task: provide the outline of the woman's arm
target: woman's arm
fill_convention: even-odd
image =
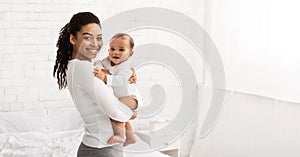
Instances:
[[[128,121],[134,113],[125,105],[122,105],[120,101],[115,97],[110,89],[105,85],[103,81],[93,75],[93,70],[94,70],[93,66],[90,62],[86,62],[82,61],[81,62],[76,64],[75,66],[74,77],[74,83],[85,91],[88,96],[94,101],[97,106],[98,107],[111,118],[117,121],[124,122]]]

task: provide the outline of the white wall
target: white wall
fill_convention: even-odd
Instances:
[[[187,0],[163,1],[156,0],[150,1],[144,0],[124,1],[120,0],[116,1],[103,0],[105,1],[91,0],[82,1],[78,0],[45,0],[41,1],[37,0],[1,0],[0,3],[0,62],[0,111],[10,111],[40,109],[67,106],[72,106],[73,104],[67,90],[59,91],[55,80],[52,76],[52,72],[56,53],[56,43],[59,30],[70,19],[72,15],[80,11],[90,11],[97,15],[103,21],[120,12],[141,7],[160,7],[174,10],[185,14],[200,23],[204,22],[203,1]],[[194,59],[193,55],[188,55],[189,50],[182,53],[188,58]],[[139,43],[145,42],[140,40],[145,40],[137,35],[136,42]],[[160,35],[160,41],[168,40],[170,38]],[[152,78],[165,73],[161,70],[160,73],[156,73]],[[132,32],[133,36],[140,32]],[[186,47],[178,45],[181,49]],[[164,80],[167,83],[171,80]],[[146,40],[154,39],[150,37]]]
[[[297,44],[300,33],[299,29],[299,21],[295,20],[299,14],[299,2],[290,0],[286,1],[272,0],[253,0],[249,1],[227,0],[212,0],[206,1],[207,13],[205,27],[215,42],[223,60],[225,71],[227,89],[222,113],[212,129],[204,137],[200,132],[204,124],[207,106],[209,107],[211,100],[211,95],[207,92],[203,94],[201,98],[199,118],[192,150],[190,156],[193,157],[245,157],[278,157],[289,156],[287,157],[299,156],[298,146],[300,142],[299,137],[299,127],[298,122],[300,110],[300,98],[299,94],[300,66],[299,47]],[[211,88],[207,81],[205,88]]]
[[[300,3],[295,0],[289,0],[285,1],[277,0],[250,0],[246,1],[232,0],[212,0],[207,2],[206,29],[214,40],[221,55],[224,63],[227,89],[248,93],[270,97],[287,101],[300,102],[300,81],[300,56],[298,43],[300,34],[298,15]]]
[[[206,28],[212,37],[220,53],[224,64],[227,86],[231,90],[240,91],[290,101],[300,102],[299,94],[300,66],[299,48],[295,46],[299,35],[299,22],[295,22],[297,18],[297,2],[290,0],[283,2],[277,0],[269,1],[265,0],[261,1],[213,0],[198,0],[180,0],[166,1],[154,0],[150,1],[144,0],[134,0],[130,1],[88,0],[83,1],[77,0],[0,0],[0,107],[0,111],[10,111],[40,109],[67,106],[74,106],[67,90],[58,91],[58,87],[52,73],[56,51],[55,46],[59,30],[71,17],[75,13],[82,11],[90,11],[96,14],[103,21],[120,12],[141,7],[159,7],[171,9],[182,13],[193,19]],[[182,54],[192,65],[196,65],[193,70],[197,73],[198,83],[203,83],[201,76],[203,72],[201,66],[201,58],[194,55],[195,51],[191,48],[186,48],[188,44],[183,42],[172,34],[152,30],[152,32],[137,31],[132,33],[138,45],[146,41],[150,42],[155,40],[180,50]],[[173,94],[180,94],[180,85],[176,83],[176,78],[166,76],[168,69],[163,67],[153,69],[145,67],[139,71],[140,76],[144,73],[151,74],[151,77],[140,77],[140,83],[156,81],[165,84],[168,94],[166,107],[163,116],[174,115],[178,109],[172,105],[178,103],[179,99],[172,99]],[[209,140],[203,145],[214,153],[213,144],[220,141]],[[222,138],[226,135],[221,132],[223,128],[219,127],[215,136],[209,136],[213,139]],[[244,115],[237,115],[247,111],[239,108],[232,113],[235,118],[239,118]],[[261,109],[250,103],[245,105],[254,112]],[[144,90],[146,101],[151,101],[147,97],[148,92]],[[269,114],[270,110],[263,110]],[[237,99],[243,102],[244,99]],[[148,35],[143,37],[143,33]],[[162,75],[164,79],[159,79]],[[230,127],[227,131],[234,128]],[[245,118],[251,119],[251,116]],[[204,149],[202,154],[206,153]],[[225,123],[217,123],[223,125]]]
[[[67,90],[58,90],[56,79],[52,77],[52,73],[56,54],[56,43],[59,31],[70,19],[73,14],[82,11],[88,11],[92,12],[99,17],[102,22],[108,19],[112,16],[123,11],[144,7],[159,7],[173,10],[182,13],[204,26],[205,17],[204,0],[180,0],[166,1],[154,0],[150,1],[146,0],[137,0],[127,1],[119,0],[115,1],[105,0],[42,0],[0,0],[0,87],[0,111],[19,111],[54,108],[61,107],[72,107],[73,103]],[[149,89],[152,84],[157,83],[162,84],[166,91],[166,103],[164,108],[161,113],[154,118],[171,120],[179,110],[181,98],[180,95],[181,90],[180,83],[172,71],[166,67],[158,65],[152,65],[150,66],[145,66],[137,70],[138,76],[138,83],[146,104],[150,102]],[[140,45],[152,42],[163,44],[175,49],[183,55],[186,60],[194,66],[194,71],[197,76],[199,83],[203,83],[203,60],[198,54],[192,46],[180,37],[167,31],[143,29],[130,32],[135,41],[136,45]],[[193,139],[188,134],[181,152],[182,156],[187,156]],[[128,22],[135,22],[134,20]]]
[[[202,109],[198,122],[198,126],[191,152],[190,157],[255,157],[292,157],[300,155],[299,149],[300,137],[298,121],[300,117],[300,104],[281,101],[275,99],[254,95],[231,91],[227,91],[224,103],[223,111],[214,128],[205,136],[201,136],[200,131],[202,124],[203,118],[202,114],[205,114]],[[210,99],[210,95],[204,92],[201,103],[205,107],[208,103]]]

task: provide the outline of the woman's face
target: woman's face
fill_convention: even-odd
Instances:
[[[76,33],[76,37],[71,34],[70,37],[70,42],[72,43],[73,47],[73,57],[74,57],[80,60],[86,60],[91,61],[91,59],[95,58],[97,54],[101,48],[103,44],[102,37],[102,32],[99,25],[95,23],[90,23],[92,24],[88,24],[82,27],[80,31]]]

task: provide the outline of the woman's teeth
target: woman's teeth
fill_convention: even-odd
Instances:
[[[97,53],[99,51],[96,49],[86,49],[89,51],[93,53]]]

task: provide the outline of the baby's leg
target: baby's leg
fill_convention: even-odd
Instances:
[[[127,145],[136,143],[136,139],[134,135],[133,129],[130,123],[131,122],[127,122],[125,123],[126,133],[126,138],[127,136],[125,143],[124,142],[123,146],[127,146]]]
[[[125,133],[124,127],[124,123],[122,122],[116,121],[112,119],[111,120],[112,124],[114,133],[114,136],[110,137],[108,141],[108,144],[119,143],[123,143],[125,142],[124,131]]]
[[[136,143],[136,139],[134,135],[133,129],[130,123],[128,122],[125,123],[126,133],[126,138],[127,136],[125,143],[122,145],[126,146],[130,144],[132,144]],[[127,105],[131,110],[135,110],[136,109],[138,104],[136,99],[133,98],[128,96],[129,97],[121,97],[120,100],[123,104]]]

